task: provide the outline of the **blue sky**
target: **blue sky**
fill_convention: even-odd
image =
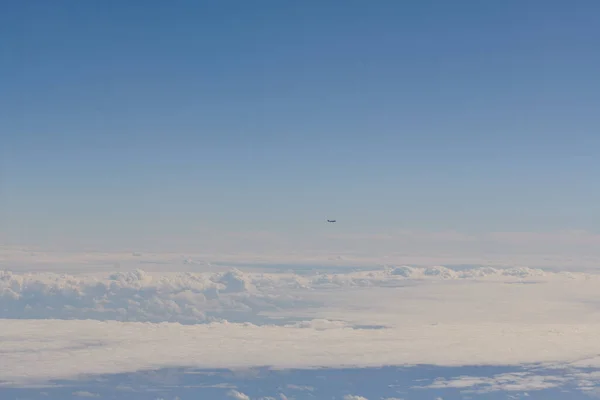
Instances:
[[[58,236],[63,242],[115,240],[126,247],[137,239],[197,235],[201,232],[265,231],[308,234],[323,231],[325,218],[338,218],[336,230],[377,232],[395,229],[474,232],[585,229],[596,233],[600,218],[600,192],[598,188],[600,105],[599,3],[591,0],[565,1],[445,2],[441,1],[165,2],[108,1],[15,1],[5,4],[0,17],[2,90],[0,95],[1,123],[0,237],[11,243],[43,243]]]

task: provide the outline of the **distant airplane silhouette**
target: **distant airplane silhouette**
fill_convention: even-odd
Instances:
[[[334,223],[337,221],[335,220],[329,220],[328,218],[327,222]]]

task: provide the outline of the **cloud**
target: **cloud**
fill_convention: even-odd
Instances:
[[[489,267],[457,270],[441,266],[422,268],[403,266],[387,266],[374,270],[339,273],[326,273],[314,272],[308,276],[291,273],[246,273],[236,269],[221,272],[153,274],[140,269],[116,272],[102,278],[94,274],[73,275],[50,273],[33,273],[21,274],[0,270],[0,318],[37,318],[88,319],[151,322],[207,323],[224,319],[244,320],[257,323],[268,314],[307,306],[311,304],[319,305],[310,296],[311,292],[337,288],[369,288],[403,286],[407,281],[414,282],[437,280],[475,280],[506,281],[528,279],[591,279],[589,274],[554,273],[532,268],[516,268],[502,269]]]
[[[78,397],[100,397],[100,395],[96,393],[92,393],[87,391],[76,391],[78,392],[73,392],[72,395]]]
[[[277,369],[298,368],[341,367],[431,364],[443,366],[480,365],[519,365],[535,363],[568,363],[587,356],[600,353],[600,324],[591,323],[571,324],[538,324],[458,323],[451,325],[435,326],[409,322],[403,327],[379,330],[341,329],[319,330],[286,326],[258,326],[246,323],[215,323],[200,325],[182,325],[174,323],[128,323],[114,321],[0,320],[0,349],[3,361],[0,365],[0,374],[6,382],[36,383],[54,379],[66,379],[93,374],[111,374],[172,367],[219,368],[244,368],[260,366],[270,366]],[[597,380],[594,375],[586,379]]]
[[[429,389],[456,388],[460,389],[471,388],[475,388],[472,391],[479,393],[485,393],[497,391],[528,391],[548,389],[558,387],[563,385],[568,381],[568,377],[549,376],[537,375],[526,372],[518,373],[501,374],[491,377],[476,377],[464,376],[448,380],[442,379],[438,379],[432,384],[425,387]]]
[[[233,398],[237,400],[250,400],[250,397],[247,395],[236,390],[232,390],[227,393],[228,396]]]
[[[368,400],[367,398],[362,396],[356,395],[345,395],[344,398],[344,400]]]
[[[15,273],[0,271],[0,318],[0,376],[6,381],[21,385],[100,374],[114,374],[173,367],[224,368],[248,368],[265,365],[277,369],[431,364],[443,366],[480,365],[520,365],[537,363],[582,368],[600,366],[600,329],[597,290],[600,277],[592,274],[551,272],[529,268],[492,268],[456,269],[440,266],[421,268],[393,264],[379,269],[340,272],[280,273],[246,272],[237,269],[200,273],[151,273],[141,270],[96,274]],[[436,381],[437,386],[483,389],[514,387],[533,389],[547,385],[560,385],[564,381],[512,374],[489,379],[465,378]],[[589,392],[600,382],[600,375],[577,375],[574,369],[568,378]]]
[[[118,265],[126,269],[141,268],[161,272],[176,270],[196,271],[209,269],[216,265],[237,263],[271,265],[305,265],[372,266],[387,263],[421,265],[476,264],[494,266],[516,266],[547,267],[574,270],[597,269],[600,264],[600,235],[591,232],[573,230],[550,232],[489,232],[475,235],[457,232],[435,232],[401,231],[335,234],[322,232],[309,237],[297,237],[270,232],[235,233],[226,235],[228,241],[225,247],[208,246],[212,251],[198,250],[195,244],[188,249],[159,251],[154,247],[152,251],[140,248],[123,251],[48,251],[41,248],[10,246],[0,246],[0,268],[31,271],[52,270],[84,272],[91,268],[105,270]]]
[[[252,313],[256,309],[278,309],[278,301],[293,304],[293,300],[284,294],[271,296],[257,291],[250,279],[238,270],[232,270],[224,273],[163,275],[153,276],[140,269],[134,271],[113,273],[106,280],[88,276],[76,276],[61,274],[15,274],[8,271],[0,271],[0,318],[42,318],[87,319],[131,321],[198,323],[214,321],[234,313]]]
[[[572,368],[558,369],[555,374],[550,374],[546,370],[544,375],[536,373],[536,369],[515,373],[504,373],[488,377],[474,376],[462,376],[449,379],[439,378],[429,385],[418,387],[424,389],[442,389],[451,388],[460,389],[464,393],[475,393],[479,394],[502,391],[505,392],[527,392],[543,390],[561,387],[568,385],[576,387],[580,390],[586,392],[591,392],[596,389],[600,384],[600,371],[588,372],[580,371]]]
[[[310,392],[314,391],[314,387],[308,386],[301,386],[292,384],[288,384],[285,386],[289,389],[301,391],[310,391]]]

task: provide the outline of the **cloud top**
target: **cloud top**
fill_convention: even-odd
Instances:
[[[88,319],[151,322],[207,323],[224,319],[256,321],[260,313],[280,311],[308,305],[307,293],[339,288],[377,288],[401,286],[411,282],[415,283],[440,280],[485,280],[489,281],[535,279],[589,279],[590,275],[546,272],[539,269],[525,268],[479,268],[456,270],[441,266],[422,268],[403,266],[387,266],[376,270],[340,273],[321,273],[317,271],[309,275],[301,275],[293,273],[251,273],[233,269],[224,272],[152,274],[140,269],[111,273],[105,278],[94,275],[75,275],[48,273],[34,273],[20,274],[0,270],[0,318],[35,318]]]

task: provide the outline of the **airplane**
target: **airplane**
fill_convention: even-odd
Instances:
[[[335,220],[329,220],[328,218],[327,222],[331,223],[335,223],[337,221]]]

